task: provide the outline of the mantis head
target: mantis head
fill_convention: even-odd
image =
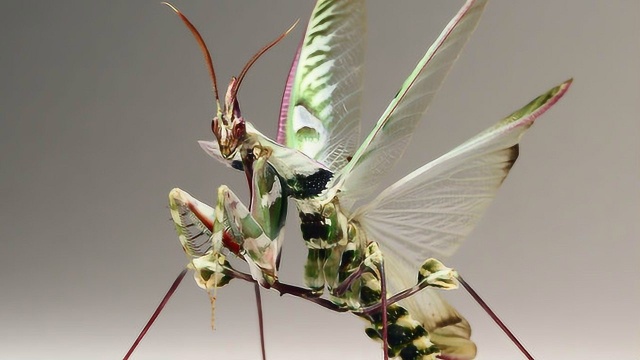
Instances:
[[[246,64],[238,77],[232,77],[227,90],[224,103],[224,107],[220,107],[216,78],[210,53],[203,39],[193,24],[176,8],[172,4],[164,3],[172,9],[182,20],[194,36],[200,47],[205,59],[213,85],[213,90],[217,108],[217,113],[212,122],[212,130],[217,139],[221,155],[226,159],[232,159],[245,139],[246,133],[246,129],[245,122],[241,115],[237,99],[237,95],[240,85],[248,70],[258,58],[268,50],[279,42],[297,25],[298,20],[288,29],[277,38],[257,52]]]
[[[225,104],[223,110],[218,106],[217,114],[212,121],[211,128],[218,142],[221,155],[226,159],[232,159],[245,138],[246,134],[246,128],[244,119],[242,117],[236,95],[236,91],[238,80],[233,76],[229,84],[225,98]]]

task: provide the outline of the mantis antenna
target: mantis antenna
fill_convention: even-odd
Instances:
[[[218,89],[217,84],[216,77],[210,53],[202,37],[198,31],[193,24],[189,21],[187,17],[180,12],[176,7],[171,4],[166,2],[161,3],[171,8],[182,20],[191,32],[197,41],[204,56],[205,60],[213,85],[213,91],[215,98],[218,111],[221,109],[219,101]]]
[[[281,41],[283,39],[293,30],[300,20],[298,18],[289,28],[278,37],[255,54],[247,63],[242,70],[236,82],[235,82],[231,92],[232,98],[235,98],[240,85],[246,74],[253,64],[266,52]]]

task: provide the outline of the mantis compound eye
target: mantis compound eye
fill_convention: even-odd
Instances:
[[[242,139],[246,133],[246,128],[243,120],[240,122],[239,122],[234,126],[233,133],[235,139]]]

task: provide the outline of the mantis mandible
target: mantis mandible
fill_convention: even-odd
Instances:
[[[310,20],[305,37],[294,59],[283,97],[277,142],[267,138],[242,118],[236,94],[247,69],[272,43],[251,60],[238,78],[230,81],[223,108],[219,102],[211,58],[204,42],[191,23],[174,8],[198,40],[210,70],[218,111],[211,125],[217,142],[200,142],[205,151],[222,162],[245,172],[251,191],[251,202],[247,208],[225,185],[219,188],[216,209],[206,206],[182,190],[175,189],[169,194],[172,214],[179,236],[199,284],[206,289],[217,288],[235,277],[307,299],[337,311],[350,311],[370,321],[367,335],[383,340],[385,355],[404,359],[475,358],[476,346],[470,339],[470,327],[464,318],[433,291],[424,287],[455,288],[461,278],[432,257],[443,258],[449,257],[476,224],[518,156],[518,142],[525,130],[568,90],[571,79],[548,91],[492,127],[439,158],[419,168],[382,192],[369,203],[359,207],[353,205],[375,191],[378,180],[389,170],[404,150],[416,126],[477,23],[487,2],[468,0],[423,57],[364,142],[358,147],[362,44],[357,39],[364,23],[363,3],[359,2],[319,1]],[[277,273],[288,196],[292,198],[300,214],[302,234],[308,248],[304,290],[280,283]],[[223,249],[243,258],[249,264],[250,276],[233,269],[224,258]]]

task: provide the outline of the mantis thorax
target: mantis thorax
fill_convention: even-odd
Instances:
[[[332,248],[338,245],[344,245],[350,240],[348,234],[349,222],[347,217],[340,207],[340,204],[336,196],[328,202],[323,202],[311,200],[296,200],[301,221],[301,228],[303,237],[309,248],[325,249]]]

